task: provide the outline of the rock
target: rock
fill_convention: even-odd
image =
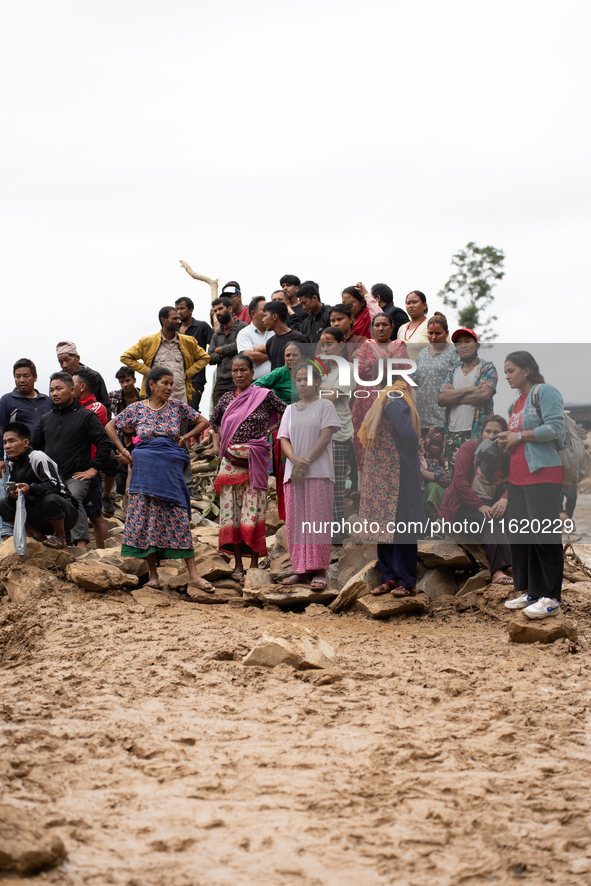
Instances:
[[[440,566],[445,566],[458,569],[468,568],[473,566],[473,562],[462,547],[454,543],[435,541],[418,541],[418,556],[424,563],[427,568],[434,568]]]
[[[135,601],[141,605],[154,608],[157,607],[166,607],[170,606],[171,601],[163,592],[153,588],[147,588],[147,587],[131,591],[131,594]]]
[[[472,576],[463,584],[458,592],[458,595],[463,595],[472,593],[481,590],[491,584],[492,579],[490,570],[484,570]]]
[[[56,864],[66,858],[66,852],[62,840],[56,835],[47,832],[32,819],[28,812],[6,805],[0,805],[0,871],[9,871],[21,875],[29,875]]]
[[[470,609],[476,609],[480,608],[480,598],[476,593],[473,592],[464,594],[451,598],[458,613],[466,611]]]
[[[367,615],[375,619],[382,619],[408,612],[421,613],[426,612],[429,602],[428,597],[424,594],[418,594],[412,597],[395,598],[390,594],[378,596],[366,595],[358,599],[354,607],[354,611]]]
[[[484,547],[480,544],[462,544],[461,546],[464,551],[470,556],[483,568],[488,568],[489,566],[488,560],[484,552]]]
[[[576,544],[572,546],[574,552],[579,558],[585,567],[591,568],[591,545],[587,544]]]
[[[246,601],[276,605],[283,609],[298,608],[312,603],[327,604],[331,602],[337,594],[336,590],[328,588],[322,589],[312,589],[309,584],[286,585],[268,585],[262,588],[252,589],[243,588],[243,596]]]
[[[266,529],[266,534],[270,535],[275,534],[282,525],[285,522],[279,518],[277,506],[273,505],[269,505],[267,508],[265,521]]]
[[[233,566],[229,564],[225,557],[221,552],[212,550],[209,546],[205,545],[201,551],[195,550],[195,563],[197,572],[200,576],[208,581],[213,582],[219,578],[227,578],[233,573]]]
[[[336,652],[325,640],[306,629],[299,633],[294,632],[290,637],[274,636],[265,633],[262,639],[248,654],[243,660],[243,665],[255,665],[273,667],[285,663],[299,670],[330,668],[336,664]]]
[[[118,526],[108,530],[108,537],[113,538],[119,539],[119,544],[124,531],[125,526]]]
[[[209,593],[192,586],[188,586],[186,591],[192,602],[202,604],[212,605],[219,604],[226,604],[238,600],[242,601],[242,599],[237,591],[230,589],[221,589],[216,587],[214,593]]]
[[[435,569],[429,569],[417,585],[418,589],[432,599],[445,595],[455,595],[457,592],[457,586],[454,573],[449,567],[439,567]]]
[[[561,615],[538,620],[532,620],[522,613],[518,613],[510,621],[508,627],[509,638],[512,642],[521,643],[552,643],[559,639],[565,638],[572,641],[577,641],[577,631],[575,626]]]
[[[286,528],[284,525],[276,531],[275,535],[267,540],[268,554],[271,560],[278,558],[283,554],[287,554],[288,552],[286,533]]]
[[[45,591],[55,590],[59,584],[58,578],[52,573],[32,565],[14,566],[6,572],[1,579],[11,602],[18,604],[22,604]]]
[[[373,560],[368,563],[347,582],[340,592],[335,600],[329,605],[332,612],[336,613],[350,609],[359,598],[369,594],[371,590],[382,583],[381,576],[377,560]]]
[[[47,547],[31,538],[27,538],[27,551],[23,558],[15,551],[13,538],[9,537],[0,546],[0,568],[25,564],[34,566],[44,569],[58,569],[63,570],[69,564],[74,562],[83,552],[79,549],[68,547],[58,550]]]
[[[147,560],[143,558],[134,558],[122,557],[112,549],[106,549],[95,552],[91,552],[89,556],[84,558],[85,563],[95,558],[90,556],[93,554],[100,554],[96,559],[103,564],[114,566],[124,572],[138,576],[148,574],[149,570]]]
[[[245,574],[244,589],[255,590],[259,588],[263,588],[269,585],[269,572],[266,570],[251,567],[246,570]]]
[[[273,582],[279,582],[283,579],[293,575],[293,567],[288,553],[284,553],[271,560],[270,565],[270,580]],[[269,584],[269,574],[267,574],[267,584]]]
[[[139,579],[134,575],[125,573],[117,567],[103,563],[85,562],[69,564],[66,570],[66,577],[85,590],[98,592],[125,587],[136,587]]]
[[[108,537],[105,541],[105,548],[109,549],[116,548],[120,548],[121,542],[119,535],[118,537]]]
[[[349,542],[341,546],[341,551],[339,559],[339,570],[338,589],[342,590],[349,580],[355,575],[368,563],[377,559],[377,545],[373,544],[364,544]]]

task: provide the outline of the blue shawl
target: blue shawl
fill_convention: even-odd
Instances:
[[[155,497],[188,510],[190,519],[191,514],[190,495],[183,477],[183,471],[190,461],[189,453],[168,437],[157,437],[138,442],[133,451],[133,465],[129,489],[129,493],[138,493]]]

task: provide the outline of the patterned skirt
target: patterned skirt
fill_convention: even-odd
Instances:
[[[267,491],[253,488],[250,483],[248,468],[234,466],[224,457],[221,462],[215,486],[220,496],[220,527],[218,545],[218,549],[233,553],[233,546],[239,544],[243,554],[256,553],[264,556],[267,552],[265,527],[267,496]],[[234,457],[243,459],[248,457],[248,446],[233,444],[227,448]]]
[[[289,480],[284,487],[286,514],[286,526],[288,549],[291,561],[295,574],[302,574],[328,568],[330,561],[334,484],[327,478],[316,479]]]
[[[188,511],[184,508],[151,496],[139,493],[130,493],[124,532],[122,541],[127,546],[144,550],[148,548],[194,550]]]

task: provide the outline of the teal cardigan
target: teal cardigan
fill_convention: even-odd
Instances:
[[[522,430],[534,430],[536,442],[524,442],[524,453],[530,472],[534,472],[542,468],[560,466],[562,465],[558,450],[563,449],[565,444],[565,426],[563,410],[563,399],[559,391],[549,384],[540,384],[538,388],[539,405],[543,420],[540,417],[532,401],[532,392],[536,386],[532,387],[525,402],[522,426]],[[509,410],[510,416],[515,405],[514,403]]]

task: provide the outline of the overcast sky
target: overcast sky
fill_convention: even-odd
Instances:
[[[0,366],[2,392],[12,389],[11,366],[15,359],[28,355],[39,365],[39,388],[46,391],[58,339],[74,339],[84,362],[101,372],[112,389],[120,354],[142,336],[158,330],[157,309],[186,294],[195,299],[197,316],[206,317],[210,288],[189,278],[177,263],[183,258],[204,275],[240,281],[244,299],[271,293],[284,272],[319,281],[324,302],[335,304],[344,285],[389,282],[400,305],[409,289],[425,291],[431,310],[442,307],[436,295],[451,273],[450,257],[470,240],[506,251],[506,277],[496,289],[497,331],[502,342],[590,342],[589,277],[589,3],[581,2],[441,0],[410,3],[397,0],[206,3],[201,0],[104,0],[99,4],[21,0],[3,10],[1,263],[3,332]]]

